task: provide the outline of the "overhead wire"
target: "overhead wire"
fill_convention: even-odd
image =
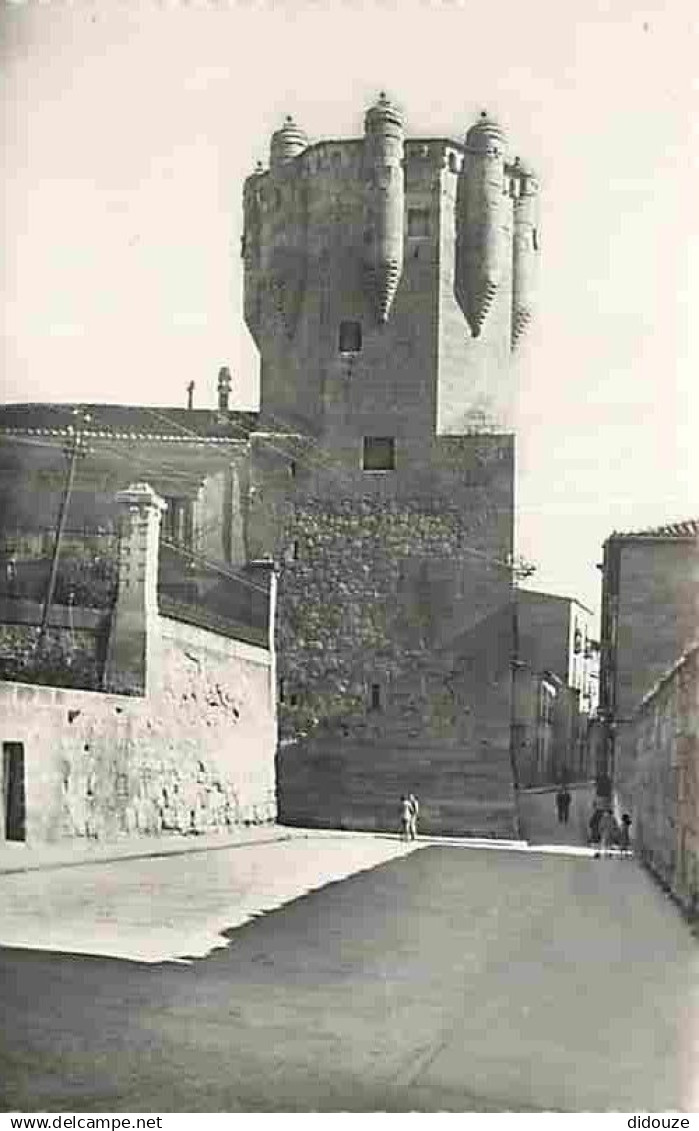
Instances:
[[[226,424],[242,433],[241,439],[250,442],[251,435],[263,442],[267,448],[273,450],[287,461],[305,466],[313,471],[322,471],[354,489],[356,481],[342,464],[336,459],[313,437],[298,432],[294,424],[265,410],[265,417],[285,430],[279,436],[275,434],[275,441],[291,440],[299,446],[292,449],[281,447],[262,432],[257,432],[227,417]],[[206,442],[206,437],[160,411],[146,406],[140,406],[139,411],[144,412],[199,443]],[[459,551],[502,568],[512,569],[512,563],[470,546],[461,546]],[[120,452],[102,437],[95,436],[100,442],[101,447],[105,447],[119,457],[132,461],[133,454]],[[199,532],[206,534],[217,527],[214,521],[206,526],[197,528]],[[172,474],[179,474],[186,479],[190,476],[169,464]],[[164,463],[156,468],[150,468],[156,475]],[[141,467],[149,467],[142,460]],[[313,454],[309,459],[309,448]],[[20,439],[13,435],[11,439]],[[60,445],[49,445],[54,448]]]
[[[221,575],[267,596],[269,591],[232,570],[228,570],[222,563],[215,563],[205,556],[162,538],[161,543],[171,549],[214,570]],[[30,446],[48,448],[54,451],[61,451],[62,444],[13,435],[7,439]],[[100,449],[107,449],[110,453],[133,464],[133,454],[120,451],[112,444],[100,437]],[[206,524],[197,528],[197,533],[209,533],[219,528],[221,524],[213,519],[210,524]],[[40,527],[32,529],[39,531],[54,530],[54,527]],[[160,466],[148,468],[156,474],[162,471]],[[89,536],[105,536],[105,534],[90,532]],[[183,472],[182,476],[191,480],[191,476]],[[68,531],[68,534],[84,533],[79,531]]]

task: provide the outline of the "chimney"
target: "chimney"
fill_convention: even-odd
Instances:
[[[187,386],[187,410],[190,411],[193,409],[193,398],[195,386],[195,382],[191,379]]]
[[[218,379],[218,409],[223,412],[229,412],[229,400],[232,382],[229,368],[224,366],[219,370]]]

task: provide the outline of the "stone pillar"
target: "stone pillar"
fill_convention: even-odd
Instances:
[[[105,691],[135,695],[146,695],[152,680],[154,654],[158,637],[158,616],[157,593],[160,521],[166,504],[147,483],[134,483],[115,497],[121,508],[119,531],[118,591],[111,624],[104,681]]]

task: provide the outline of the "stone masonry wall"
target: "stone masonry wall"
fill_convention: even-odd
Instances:
[[[696,638],[699,627],[699,554],[692,540],[624,540],[620,544],[620,570],[618,619],[616,653],[616,712],[620,720],[628,717],[655,683]]]
[[[620,808],[630,811],[636,851],[685,907],[694,914],[699,908],[699,649],[694,648],[649,692],[629,723],[624,726],[618,740],[615,781]]]
[[[260,471],[256,497],[267,521],[258,526],[270,540],[265,552],[283,559],[278,605],[278,666],[281,683],[281,747],[278,762],[280,813],[285,822],[393,829],[401,791],[421,792],[424,828],[442,832],[514,832],[513,786],[509,750],[512,629],[510,574],[512,495],[512,438],[478,436],[437,442],[428,454],[415,444],[411,464],[402,474],[379,476],[343,473],[340,479],[307,470],[290,482]]]
[[[71,628],[53,625],[47,630],[43,643],[39,649],[39,621],[30,624],[0,623],[0,679],[43,683],[50,685],[98,690],[101,686],[109,619],[107,615],[101,618],[102,623],[96,628]]]
[[[151,693],[145,698],[0,682],[0,741],[24,744],[27,827],[27,841],[36,843],[74,837],[107,838],[124,835],[153,835],[165,832],[186,834],[275,819],[274,760],[276,725],[269,652],[161,617],[158,656]],[[0,818],[0,840],[5,836],[5,823]]]

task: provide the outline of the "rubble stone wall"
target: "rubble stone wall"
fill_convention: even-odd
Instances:
[[[98,690],[101,686],[109,619],[108,615],[100,617],[95,615],[96,625],[68,627],[54,623],[47,630],[43,643],[39,646],[40,631],[38,615],[31,623],[0,623],[0,679],[44,683],[50,685]]]
[[[24,744],[27,842],[39,843],[74,837],[108,838],[126,835],[188,834],[274,820],[276,813],[274,771],[276,725],[269,652],[196,627],[160,617],[157,661],[150,695],[143,698],[6,682],[0,684],[0,742]],[[5,836],[5,822],[0,818],[0,840]]]
[[[280,699],[281,744],[278,763],[280,812],[285,822],[365,828],[395,828],[401,792],[419,792],[423,805],[423,828],[432,832],[513,834],[515,823],[510,747],[512,624],[510,569],[512,514],[512,438],[505,435],[445,438],[431,445],[412,444],[411,463],[393,475],[373,476],[346,472],[340,477],[303,471],[284,487],[283,506],[269,475],[262,482],[259,505],[277,518],[258,527],[282,532],[264,549],[284,560],[279,589],[277,640]]]
[[[632,829],[636,851],[679,900],[692,912],[699,910],[699,649],[695,648],[683,657],[646,697],[630,722],[622,728],[617,740],[615,781],[620,808],[628,810],[633,820]]]

